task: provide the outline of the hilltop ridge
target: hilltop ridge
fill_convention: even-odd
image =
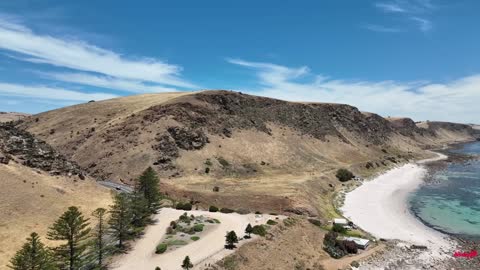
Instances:
[[[165,191],[178,196],[194,197],[206,203],[214,201],[232,207],[253,209],[259,207],[278,210],[295,209],[316,214],[326,211],[319,202],[337,184],[333,174],[338,167],[347,167],[359,175],[367,176],[398,163],[427,156],[426,148],[439,147],[446,143],[473,140],[475,135],[472,127],[468,125],[439,123],[417,124],[410,119],[396,120],[386,119],[376,114],[361,112],[353,106],[342,104],[292,102],[222,90],[170,93],[139,95],[77,105],[47,112],[25,118],[18,127],[26,130],[48,143],[59,152],[76,163],[94,177],[128,184],[148,166],[152,166],[161,176]],[[220,186],[221,193],[211,192],[214,186]],[[258,205],[259,195],[268,202]],[[316,190],[315,194],[308,194],[312,190]]]

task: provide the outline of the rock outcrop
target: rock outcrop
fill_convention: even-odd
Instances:
[[[14,123],[11,122],[7,123],[0,123],[0,162],[7,165],[11,159],[16,159],[24,165],[33,168],[39,169],[48,172],[53,175],[78,175],[82,179],[84,179],[85,173],[76,163],[68,160],[43,141],[36,138],[28,132],[16,128]]]

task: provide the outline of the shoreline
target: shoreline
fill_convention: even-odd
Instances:
[[[423,165],[427,163],[448,159],[446,155],[440,153],[432,152],[438,156],[399,166],[387,171],[371,180],[365,182],[360,186],[346,194],[343,206],[339,208],[343,215],[365,231],[377,238],[399,241],[397,247],[403,250],[410,245],[416,245],[427,246],[427,250],[416,255],[414,261],[420,265],[432,265],[435,261],[451,258],[451,254],[458,244],[450,235],[444,234],[426,225],[411,212],[409,206],[409,197],[413,191],[419,188],[427,174],[427,170]],[[384,264],[391,263],[392,259],[403,260],[402,256],[393,256],[397,258],[385,259]]]

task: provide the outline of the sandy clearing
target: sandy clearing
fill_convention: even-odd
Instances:
[[[181,269],[181,264],[185,256],[189,256],[196,267],[195,269],[199,269],[207,263],[212,263],[222,258],[232,252],[224,249],[225,241],[225,236],[228,231],[234,230],[240,238],[244,236],[244,229],[250,223],[253,225],[264,224],[269,219],[275,219],[275,217],[267,215],[263,215],[261,219],[257,219],[254,214],[242,215],[235,213],[230,214],[216,213],[211,213],[207,211],[188,211],[189,214],[206,216],[220,220],[221,222],[218,226],[207,234],[203,235],[201,239],[197,241],[167,253],[159,255],[154,253],[156,246],[165,234],[167,228],[171,221],[178,219],[185,211],[168,208],[164,208],[154,217],[158,222],[154,225],[150,226],[146,229],[144,237],[135,242],[131,251],[127,254],[123,255],[111,265],[111,269],[124,270],[138,269],[153,270],[156,266],[168,270]]]
[[[420,186],[427,171],[421,164],[437,160],[446,159],[445,155],[438,154],[437,157],[406,165],[393,169],[364,184],[346,195],[344,205],[341,209],[346,217],[351,220],[363,229],[378,238],[393,239],[397,239],[412,244],[424,245],[430,248],[427,256],[439,258],[444,256],[452,247],[451,241],[449,241],[447,236],[426,226],[420,221],[409,211],[408,200],[409,194]]]

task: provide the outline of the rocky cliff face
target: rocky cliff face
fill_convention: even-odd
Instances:
[[[16,160],[26,166],[42,170],[48,172],[53,175],[78,175],[80,179],[84,179],[85,175],[84,171],[75,163],[68,160],[43,141],[36,139],[33,135],[26,131],[17,129],[14,123],[10,122],[11,123],[0,123],[0,163],[7,164],[12,160]]]

